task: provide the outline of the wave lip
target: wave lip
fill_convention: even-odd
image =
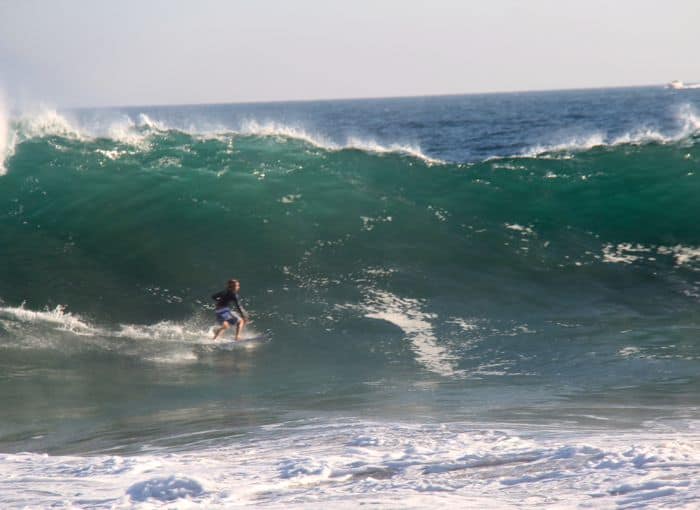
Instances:
[[[244,121],[236,128],[206,125],[191,125],[187,127],[176,127],[143,113],[135,115],[119,114],[106,120],[81,123],[69,115],[47,107],[42,107],[10,121],[0,104],[0,163],[11,154],[10,150],[15,144],[34,138],[57,136],[80,140],[93,140],[99,138],[106,138],[145,151],[150,149],[149,138],[154,135],[166,133],[170,131],[182,133],[195,137],[211,138],[244,136],[277,137],[297,140],[328,151],[357,150],[375,154],[401,154],[421,160],[428,164],[444,164],[443,160],[426,155],[417,144],[396,142],[384,144],[370,138],[350,136],[343,142],[337,142],[326,136],[317,133],[313,133],[302,127],[271,121],[263,122],[253,119]],[[0,168],[0,175],[4,172]]]
[[[444,164],[445,161],[427,155],[416,145],[401,143],[392,143],[385,145],[374,140],[351,136],[343,143],[336,142],[325,136],[311,133],[306,129],[272,121],[261,123],[255,120],[248,120],[243,123],[239,129],[233,133],[249,136],[275,136],[299,140],[319,148],[331,151],[336,151],[352,149],[377,154],[387,154],[391,153],[402,154],[419,159],[429,164]]]
[[[350,137],[342,149],[355,149],[367,152],[380,154],[395,153],[407,155],[423,161],[428,164],[446,164],[444,160],[428,156],[417,146],[409,144],[393,143],[388,145],[384,145],[372,140],[365,140],[358,138]]]
[[[518,156],[529,157],[536,157],[550,153],[557,153],[571,151],[582,151],[605,145],[605,136],[601,133],[594,133],[590,135],[581,137],[575,137],[562,142],[548,145],[536,145],[521,152]]]
[[[5,166],[5,160],[13,155],[15,146],[17,141],[15,133],[10,128],[9,121],[9,116],[3,96],[0,90],[0,176],[4,175],[7,170]]]
[[[198,119],[181,119],[173,123],[148,113],[101,112],[91,119],[68,112],[61,112],[44,107],[26,113],[15,119],[10,119],[0,103],[0,164],[11,155],[15,145],[31,138],[47,136],[58,136],[82,140],[104,138],[145,151],[151,150],[151,137],[169,132],[182,133],[194,137],[231,139],[238,136],[273,137],[298,140],[327,151],[358,150],[373,154],[399,154],[418,159],[429,165],[448,163],[438,156],[428,154],[415,142],[397,140],[393,141],[381,141],[371,136],[359,134],[334,136],[311,130],[304,126],[271,120],[246,119],[235,124],[224,124]],[[562,138],[553,133],[541,142],[510,154],[498,155],[487,159],[510,157],[566,157],[567,153],[585,151],[597,147],[612,147],[620,145],[636,145],[650,143],[674,143],[697,135],[700,130],[700,115],[691,104],[680,105],[675,114],[677,129],[667,132],[651,125],[642,125],[619,134],[613,134],[601,129],[585,134]]]
[[[631,130],[620,135],[612,136],[604,132],[598,131],[585,135],[574,136],[558,142],[539,144],[535,145],[520,152],[517,156],[534,158],[559,153],[580,152],[589,150],[598,147],[614,147],[622,145],[642,145],[650,143],[657,143],[661,144],[674,143],[696,136],[700,131],[700,114],[691,106],[686,104],[679,108],[676,114],[677,131],[670,133],[665,133],[652,127],[644,126]]]

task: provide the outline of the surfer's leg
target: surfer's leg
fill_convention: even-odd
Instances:
[[[229,325],[227,321],[224,321],[221,326],[215,331],[213,339],[216,340],[222,332],[228,329]]]
[[[236,335],[235,340],[238,341],[239,339],[240,334],[242,331],[244,327],[246,322],[245,319],[240,318],[242,319],[239,319],[236,325]]]

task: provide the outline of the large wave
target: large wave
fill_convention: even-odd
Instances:
[[[234,275],[244,281],[244,295],[258,315],[261,330],[286,337],[291,325],[300,332],[288,344],[345,332],[351,322],[364,339],[400,335],[412,360],[429,372],[452,378],[529,374],[536,370],[497,350],[476,355],[484,338],[542,334],[557,315],[574,316],[563,322],[580,324],[602,315],[615,316],[623,302],[634,315],[657,309],[691,310],[700,298],[700,232],[694,219],[698,216],[698,116],[690,106],[677,109],[673,131],[641,126],[626,134],[599,132],[569,140],[556,140],[492,160],[452,162],[411,142],[380,142],[371,136],[323,134],[300,123],[244,118],[226,123],[184,114],[179,118],[140,110],[59,112],[48,107],[12,117],[1,114],[6,171],[0,187],[0,242],[4,247],[0,269],[1,322],[13,345],[62,350],[64,345],[78,345],[156,358],[153,350],[139,351],[133,341],[170,339],[174,360],[183,347],[210,335],[210,293]],[[610,354],[616,356],[630,345],[621,339]]]
[[[464,346],[448,344],[458,325],[489,318],[484,329],[525,332],[560,311],[576,309],[581,321],[628,301],[623,289],[629,285],[642,289],[634,309],[672,304],[681,310],[694,306],[700,291],[695,275],[700,268],[700,244],[697,161],[700,156],[694,138],[697,119],[688,113],[684,135],[645,143],[591,143],[588,149],[556,155],[512,157],[469,164],[433,164],[433,158],[415,156],[405,147],[364,148],[358,143],[340,146],[284,126],[249,122],[239,131],[179,130],[147,115],[119,116],[108,123],[77,121],[49,109],[38,115],[14,119],[9,124],[17,139],[0,187],[3,257],[0,269],[0,295],[9,309],[43,310],[67,305],[86,326],[71,333],[113,338],[146,336],[167,337],[175,330],[206,332],[209,310],[208,296],[228,277],[237,276],[244,282],[244,295],[260,310],[262,327],[278,332],[291,324],[303,324],[313,335],[342,329],[348,320],[371,332],[374,321],[401,333],[418,364],[445,377],[468,377],[490,370],[480,364],[465,370]],[[490,372],[527,373],[528,369],[495,355]],[[578,293],[563,292],[562,284],[580,286]],[[463,302],[470,302],[470,314],[463,311]]]

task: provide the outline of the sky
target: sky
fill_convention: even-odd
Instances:
[[[0,0],[0,93],[13,102],[40,101],[62,107],[213,103],[425,95],[661,84],[671,80],[700,81],[697,53],[700,46],[700,0],[371,0],[336,1],[332,0],[138,0],[103,1],[81,0]]]

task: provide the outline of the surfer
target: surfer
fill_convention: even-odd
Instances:
[[[212,299],[216,302],[215,306],[217,322],[222,325],[214,331],[214,339],[216,339],[226,330],[230,327],[236,325],[236,331],[235,340],[238,341],[241,333],[245,325],[249,320],[249,315],[241,305],[238,293],[240,290],[240,282],[235,279],[230,279],[227,283],[227,289],[212,295]]]

